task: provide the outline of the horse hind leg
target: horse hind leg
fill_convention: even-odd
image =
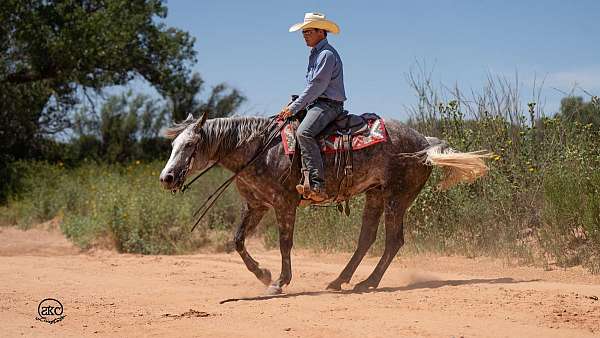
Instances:
[[[384,196],[384,206],[386,235],[384,252],[373,272],[367,279],[357,284],[354,288],[355,291],[365,291],[371,288],[376,288],[379,284],[385,272],[395,256],[404,243],[404,237],[403,226],[404,216],[406,211],[415,199],[427,180],[428,174],[426,175],[419,185],[413,185],[411,190],[407,191],[403,189],[389,189]],[[416,183],[420,180],[415,179]]]
[[[263,206],[257,207],[253,207],[246,203],[245,203],[242,210],[242,218],[235,235],[235,247],[237,252],[238,252],[246,266],[263,284],[268,286],[271,282],[271,274],[269,270],[264,268],[260,268],[258,262],[253,259],[247,251],[245,245],[245,239],[247,235],[253,231],[268,210],[268,208]]]
[[[369,249],[375,241],[380,219],[384,209],[383,193],[381,189],[372,189],[367,192],[365,205],[363,210],[361,231],[359,237],[358,246],[352,257],[338,277],[327,286],[327,289],[334,290],[341,290],[341,285],[350,281],[352,276]]]

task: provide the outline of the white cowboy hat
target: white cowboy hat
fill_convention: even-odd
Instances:
[[[339,26],[335,23],[326,19],[324,14],[318,13],[306,13],[304,17],[304,22],[295,24],[289,28],[289,32],[294,32],[302,29],[311,28],[321,29],[325,30],[334,34],[338,34],[340,31]]]

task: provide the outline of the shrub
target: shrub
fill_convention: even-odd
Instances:
[[[202,180],[188,193],[174,196],[162,190],[158,182],[158,176],[163,164],[157,162],[145,164],[138,161],[127,165],[105,165],[89,163],[73,169],[36,162],[20,162],[24,172],[22,192],[13,198],[0,214],[5,223],[17,224],[25,228],[33,224],[51,219],[59,215],[63,215],[62,230],[73,242],[85,248],[107,238],[114,243],[119,251],[152,254],[185,252],[205,244],[207,240],[207,231],[213,228],[230,230],[235,223],[238,200],[233,191],[227,191],[206,220],[200,224],[198,231],[191,233],[192,213],[208,192],[215,188],[217,183],[225,179],[225,172],[215,170]],[[203,189],[197,188],[204,183]]]

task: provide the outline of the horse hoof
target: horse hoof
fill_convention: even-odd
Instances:
[[[340,291],[341,289],[341,283],[337,282],[338,281],[334,281],[330,283],[329,284],[326,289],[329,290],[336,291]]]
[[[359,283],[353,288],[353,291],[358,292],[365,292],[375,288],[377,287],[373,285],[368,281],[364,281]]]
[[[277,285],[271,285],[267,288],[266,293],[268,295],[278,295],[283,293],[281,287]]]
[[[265,286],[269,286],[271,284],[272,278],[270,271],[267,269],[261,269],[261,276],[259,279]]]

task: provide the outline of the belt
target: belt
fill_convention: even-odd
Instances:
[[[339,105],[343,105],[343,101],[339,101],[335,100],[325,97],[319,97],[314,101],[320,101],[334,104]]]

